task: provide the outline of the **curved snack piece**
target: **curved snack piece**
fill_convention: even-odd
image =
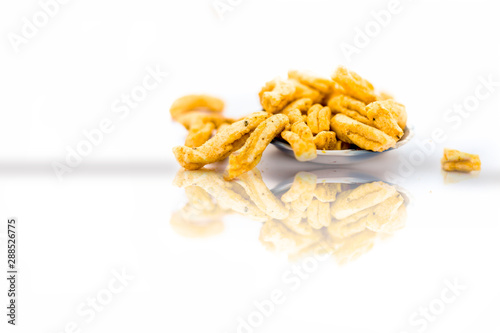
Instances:
[[[266,83],[259,93],[260,102],[265,111],[272,113],[275,113],[280,111],[290,102],[295,99],[296,85],[292,82],[288,80],[284,80],[277,78],[273,80]]]
[[[319,91],[324,94],[328,93],[332,90],[333,82],[331,79],[321,77],[314,74],[306,71],[290,70],[288,73],[288,78],[297,80],[301,83]]]
[[[314,104],[307,112],[307,124],[310,128],[312,133],[315,135],[322,131],[329,131],[330,127],[331,111],[329,107],[324,107],[320,104]]]
[[[295,157],[298,161],[307,161],[315,159],[317,156],[316,144],[315,146],[314,141],[313,135],[310,128],[302,121],[298,121],[291,125],[291,131],[283,131],[281,134],[282,138],[288,142],[294,151]]]
[[[336,132],[337,138],[345,142],[354,144],[363,149],[381,152],[386,150],[395,146],[396,142],[394,139],[383,132],[377,129],[364,124],[342,114],[337,114],[332,118],[331,123],[332,129]]]
[[[479,155],[465,153],[460,151],[446,148],[445,147],[443,157],[441,161],[443,170],[448,171],[468,172],[477,171],[481,170],[481,163]]]
[[[305,113],[309,110],[313,103],[313,101],[309,98],[302,98],[297,100],[296,100],[287,105],[282,111],[282,113],[287,114],[291,111],[295,109],[298,109],[301,113]]]
[[[368,81],[364,79],[354,72],[349,70],[342,66],[339,66],[331,78],[344,88],[346,94],[367,104],[368,104],[377,100],[377,95],[375,94],[373,85]]]
[[[335,132],[331,131],[320,131],[314,138],[314,144],[316,145],[316,149],[321,150],[335,150],[338,146]]]
[[[402,110],[399,106],[403,106],[402,107],[403,112],[405,107],[400,104],[397,107],[393,100],[388,100],[386,101],[374,102],[366,106],[366,113],[373,126],[387,134],[397,140],[399,140],[404,134],[403,128],[399,126],[398,121],[398,117],[403,114],[399,113]],[[403,123],[403,119],[400,119],[400,123]],[[406,119],[404,119],[404,125],[406,123]],[[394,110],[397,108],[399,110]]]
[[[233,153],[229,157],[229,163],[225,175],[225,180],[230,180],[254,168],[260,161],[263,152],[272,139],[284,130],[289,124],[288,117],[282,114],[275,114],[270,117],[258,125],[258,126],[252,133],[243,146],[243,147]]]
[[[312,103],[317,103],[321,101],[323,98],[323,94],[317,90],[310,87],[294,79],[288,79],[287,81],[292,83],[295,87],[295,92],[293,97],[294,101],[296,99],[308,98],[310,99],[314,102]]]
[[[268,188],[263,181],[259,169],[255,168],[239,176],[238,184],[242,186],[248,195],[251,201],[255,203],[256,206],[270,217],[276,219],[285,219],[288,215],[288,210],[284,205],[282,201],[276,198],[276,197]]]
[[[204,123],[213,122],[216,128],[218,128],[224,124],[230,124],[234,122],[232,119],[226,118],[219,114],[213,114],[201,111],[194,111],[185,113],[178,116],[175,120],[184,126],[188,130],[194,125],[200,122]]]
[[[211,112],[219,113],[223,111],[224,107],[224,102],[220,99],[216,97],[202,94],[198,95],[192,94],[194,95],[188,95],[181,97],[174,101],[170,109],[170,114],[173,119],[177,119],[181,115],[196,109],[203,109],[207,110]]]
[[[367,116],[366,105],[362,102],[345,95],[338,95],[333,97],[328,101],[328,105],[334,114],[341,113],[352,118],[353,119],[367,125],[371,125],[371,122]]]
[[[286,115],[288,118],[289,119],[289,123],[293,125],[294,123],[303,121],[303,117],[300,110],[296,108],[294,109],[290,109],[282,112],[282,114]]]
[[[185,146],[193,148],[194,147],[198,147],[200,146],[210,139],[211,135],[215,128],[215,124],[211,122],[203,123],[201,120],[189,127],[189,131],[185,141]]]
[[[236,122],[216,133],[216,135],[199,147],[191,148],[184,146],[178,146],[173,148],[174,155],[182,167],[190,170],[199,169],[205,165],[225,159],[235,148],[239,148],[238,144],[242,144],[239,140],[245,137],[245,135],[254,130],[261,123],[271,115],[265,112],[255,112],[246,118]]]
[[[396,189],[392,186],[380,181],[369,183],[363,184],[352,190],[345,191],[340,194],[332,206],[332,216],[339,220],[343,219],[356,213],[360,212],[365,209],[376,205],[387,199],[396,193]]]

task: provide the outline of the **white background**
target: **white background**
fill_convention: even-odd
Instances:
[[[500,85],[453,129],[444,117],[448,110],[473,95],[482,77],[500,81],[499,8],[496,1],[401,1],[401,10],[349,60],[339,48],[342,43],[352,44],[357,32],[375,19],[370,13],[388,8],[388,1],[232,1],[234,8],[219,18],[211,0],[173,1],[69,1],[16,53],[8,37],[21,32],[24,17],[31,19],[40,9],[39,2],[22,0],[0,4],[0,209],[1,231],[4,235],[6,217],[17,216],[20,224],[19,326],[13,328],[5,324],[6,282],[0,282],[1,332],[64,332],[67,323],[78,322],[82,332],[236,332],[238,316],[245,317],[254,310],[253,301],[267,299],[271,290],[282,286],[280,275],[292,266],[284,257],[266,251],[257,239],[261,224],[234,215],[226,217],[224,233],[208,239],[187,239],[173,232],[169,223],[171,214],[185,203],[184,191],[171,185],[178,167],[170,148],[183,142],[185,130],[170,121],[168,110],[172,100],[186,93],[211,93],[226,99],[228,115],[240,116],[259,109],[257,94],[263,83],[295,67],[329,75],[339,63],[348,66],[404,103],[418,135],[408,146],[351,168],[378,175],[399,168],[436,127],[446,130],[446,143],[431,143],[436,148],[409,177],[403,177],[398,184],[413,195],[406,228],[358,260],[342,268],[328,260],[259,327],[255,332],[417,332],[407,321],[411,314],[440,295],[445,279],[457,279],[468,288],[425,330],[429,332],[499,332],[499,216],[497,203],[500,192],[499,122]],[[50,165],[55,161],[64,162],[67,147],[75,147],[84,138],[83,131],[96,128],[104,117],[115,120],[115,128],[72,173],[59,180]],[[445,185],[438,163],[444,146],[480,154],[483,168],[479,177]],[[107,286],[115,270],[125,269],[135,278],[88,324],[75,312],[78,306]],[[121,121],[112,110],[113,103],[141,83],[149,68],[158,67],[170,75]],[[259,165],[270,188],[301,170],[321,168],[295,162],[269,147]],[[3,240],[1,266],[5,268],[5,244]]]

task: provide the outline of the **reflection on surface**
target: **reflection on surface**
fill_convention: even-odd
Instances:
[[[235,213],[264,223],[261,229],[259,240],[267,249],[288,254],[289,258],[294,259],[307,255],[321,253],[331,253],[341,263],[350,261],[371,250],[377,239],[389,236],[405,226],[407,200],[394,186],[380,181],[365,182],[340,179],[319,180],[315,173],[307,172],[298,172],[290,184],[286,184],[273,192],[266,186],[258,170],[254,169],[234,181],[225,181],[219,173],[210,170],[180,171],[174,181],[174,185],[184,188],[189,202],[179,211],[174,213],[171,220],[172,227],[181,235],[189,237],[202,237],[216,234],[224,231],[223,216]]]

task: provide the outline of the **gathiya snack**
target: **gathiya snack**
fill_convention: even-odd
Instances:
[[[184,145],[173,149],[175,157],[184,168],[191,170],[199,169],[205,165],[223,160],[229,157],[229,164],[224,177],[228,180],[235,178],[252,169],[260,160],[263,152],[272,139],[283,140],[289,143],[297,160],[308,161],[316,159],[318,150],[364,149],[377,152],[381,152],[394,147],[404,134],[407,118],[406,110],[403,104],[396,102],[390,94],[377,92],[371,83],[354,72],[340,66],[329,79],[304,71],[290,70],[286,79],[276,78],[266,83],[258,94],[263,111],[254,113],[237,121],[223,116],[224,102],[216,97],[205,95],[188,95],[180,98],[173,103],[170,112],[173,120],[179,122],[189,131]]]
[[[443,170],[448,171],[468,172],[477,171],[481,170],[481,163],[480,159],[478,155],[465,153],[460,151],[451,149],[445,148],[443,157],[441,161]]]

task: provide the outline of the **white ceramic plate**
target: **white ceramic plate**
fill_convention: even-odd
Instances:
[[[407,125],[404,131],[403,137],[396,143],[395,147],[383,152],[375,152],[364,150],[357,150],[353,149],[343,150],[317,150],[317,157],[313,160],[307,161],[309,162],[321,164],[338,164],[336,165],[350,164],[375,157],[385,152],[400,148],[410,141],[414,134],[414,127],[410,125]],[[281,151],[290,156],[295,158],[292,148],[288,143],[280,139],[274,139],[271,143]]]

